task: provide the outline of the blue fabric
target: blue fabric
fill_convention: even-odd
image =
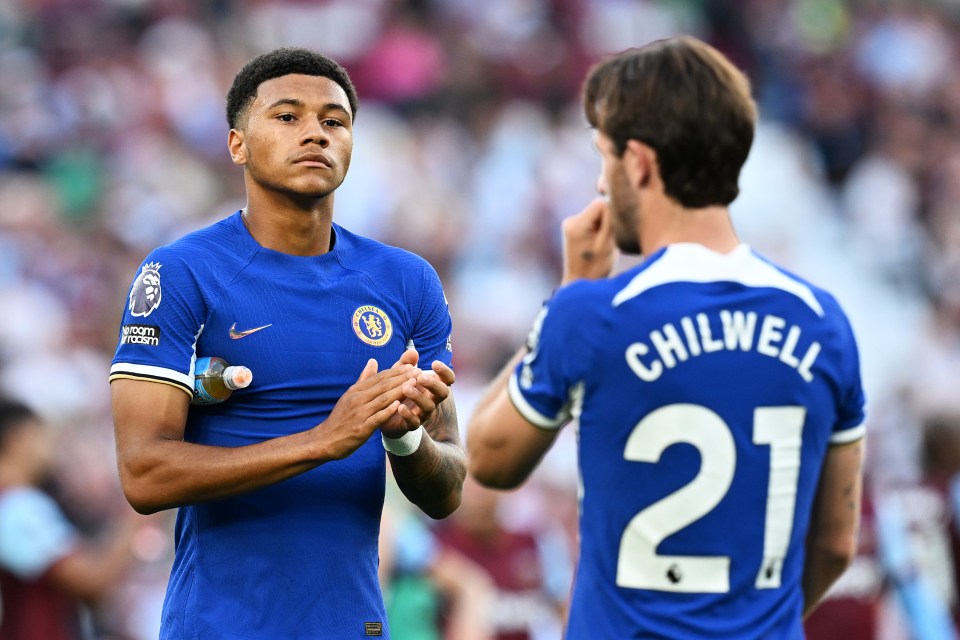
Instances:
[[[254,381],[222,404],[191,408],[185,433],[186,441],[224,447],[237,447],[307,430],[324,420],[345,390],[356,381],[368,358],[376,358],[382,370],[394,364],[410,342],[417,347],[424,368],[436,359],[451,364],[451,321],[437,273],[421,257],[357,236],[334,224],[335,244],[331,252],[315,257],[290,256],[261,247],[249,234],[239,213],[149,254],[140,273],[152,271],[152,278],[138,277],[132,288],[110,377],[150,378],[191,389],[194,358],[212,355],[251,369]],[[377,575],[377,542],[385,479],[385,454],[377,434],[345,460],[327,463],[294,478],[241,496],[180,508],[176,528],[176,555],[163,612],[161,637],[167,640],[194,638],[333,638],[364,637],[365,622],[384,624],[383,637],[389,637]]]
[[[550,430],[577,416],[582,490],[580,523],[581,551],[569,619],[568,638],[803,638],[801,576],[807,523],[827,446],[861,437],[864,401],[856,345],[846,317],[831,295],[770,264],[744,245],[725,256],[696,245],[672,245],[627,272],[607,280],[577,282],[559,290],[545,306],[528,341],[531,352],[517,367],[510,384],[511,399],[531,423]]]

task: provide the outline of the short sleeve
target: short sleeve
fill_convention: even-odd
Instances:
[[[582,390],[581,372],[588,355],[582,352],[575,325],[582,323],[586,308],[568,288],[561,291],[541,308],[527,339],[527,353],[508,380],[508,392],[513,403],[523,417],[536,426],[546,429],[557,429],[571,418],[577,407]]]
[[[419,354],[420,366],[428,367],[433,361],[438,360],[449,366],[452,362],[453,349],[452,344],[452,322],[447,301],[438,275],[429,263],[424,262],[423,289],[421,310],[415,323],[412,341]]]
[[[150,254],[141,266],[130,288],[122,318],[117,348],[110,372],[110,381],[120,378],[148,379],[178,386],[189,394],[193,393],[193,365],[197,341],[203,328],[206,305],[195,274],[188,261],[177,255],[172,255],[168,247],[159,249]]]
[[[831,444],[843,444],[855,441],[865,436],[865,396],[862,385],[860,362],[858,349],[852,328],[844,316],[842,336],[841,360],[840,369],[842,377],[837,410],[837,422],[830,440]]]
[[[67,555],[77,546],[78,538],[76,530],[65,518],[59,508],[53,500],[38,490],[30,488],[18,488],[4,493],[0,498],[0,564],[22,580],[34,580]]]

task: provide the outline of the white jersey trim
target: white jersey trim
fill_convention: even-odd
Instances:
[[[700,245],[691,243],[680,243],[668,246],[664,254],[654,263],[634,277],[613,299],[612,306],[617,306],[656,286],[673,282],[736,282],[749,287],[770,287],[779,289],[799,298],[820,316],[824,317],[824,310],[810,288],[786,275],[754,254],[748,245],[742,244],[728,254],[720,254]]]
[[[125,374],[150,378],[156,378],[171,381],[188,388],[193,389],[194,383],[194,376],[182,373],[168,368],[156,366],[120,362],[112,365],[110,371],[110,376]]]
[[[557,417],[552,419],[542,414],[529,403],[524,397],[519,385],[516,372],[510,375],[508,382],[508,394],[511,400],[518,411],[527,421],[542,429],[555,430],[559,428],[566,420],[569,416],[565,411],[561,411]]]
[[[846,444],[854,442],[866,436],[866,429],[865,424],[861,424],[861,425],[834,433],[830,439],[830,444]]]

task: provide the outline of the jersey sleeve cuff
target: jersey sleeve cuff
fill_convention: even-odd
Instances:
[[[170,369],[151,365],[146,365],[120,362],[113,364],[110,369],[109,380],[111,382],[117,379],[136,379],[169,384],[179,388],[192,397],[194,384],[193,376]]]
[[[523,395],[518,383],[516,372],[510,375],[508,382],[508,394],[512,402],[522,417],[532,424],[540,428],[548,430],[556,430],[570,417],[565,411],[561,411],[559,415],[553,418],[549,418],[541,413],[530,404]]]
[[[858,426],[840,431],[834,433],[830,439],[830,444],[835,445],[852,443],[865,437],[866,433],[865,423]]]

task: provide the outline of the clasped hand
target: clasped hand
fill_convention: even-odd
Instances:
[[[422,371],[402,384],[403,400],[398,404],[396,413],[380,426],[383,436],[390,438],[402,437],[406,432],[413,430],[428,422],[439,404],[449,396],[451,386],[455,380],[455,375],[452,369],[440,361],[434,361],[430,370]],[[402,367],[409,365],[416,367],[419,360],[419,353],[411,347],[405,351],[393,368]]]
[[[378,427],[387,438],[398,438],[428,422],[442,401],[448,397],[455,378],[454,371],[441,362],[433,362],[431,370],[424,371],[418,368],[419,355],[415,349],[408,349],[391,368],[379,372],[376,360],[370,358],[357,380],[341,397],[325,421],[318,426],[318,434],[324,442],[325,459],[341,459],[347,457],[363,444]]]

